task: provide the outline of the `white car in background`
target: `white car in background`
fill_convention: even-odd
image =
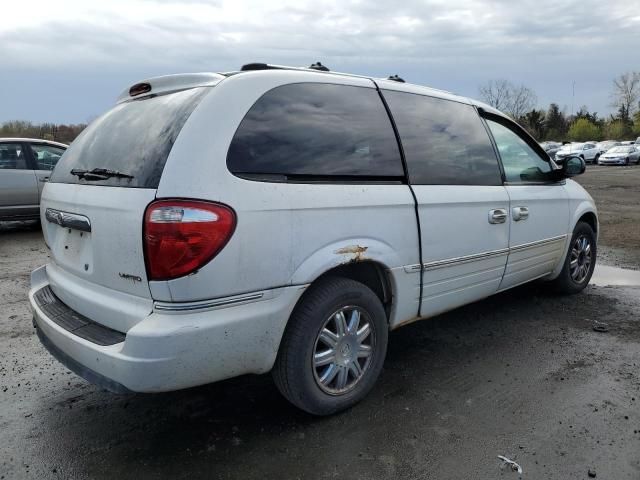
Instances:
[[[596,145],[600,152],[602,154],[614,147],[621,145],[622,144],[618,141],[608,140],[607,141],[603,141],[598,143]]]
[[[555,155],[555,161],[559,163],[563,163],[565,158],[569,156],[578,156],[583,159],[587,163],[597,163],[601,153],[596,144],[594,143],[572,143],[563,146]]]
[[[598,161],[598,165],[628,165],[631,163],[640,164],[640,151],[635,145],[620,145],[612,148],[605,153],[601,155]]]

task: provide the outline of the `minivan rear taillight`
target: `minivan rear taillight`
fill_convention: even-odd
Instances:
[[[167,280],[190,274],[197,270],[213,259],[224,247],[234,232],[236,221],[235,213],[230,207],[221,204],[194,200],[160,200],[152,203],[146,208],[143,234],[146,266],[149,280]]]

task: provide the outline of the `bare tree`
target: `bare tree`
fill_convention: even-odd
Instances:
[[[515,119],[519,119],[534,108],[537,102],[537,97],[534,91],[523,85],[517,86],[503,79],[497,80],[490,80],[487,84],[480,87],[478,92],[485,102],[497,109],[503,111]]]
[[[499,110],[504,110],[508,104],[511,94],[512,85],[508,81],[501,79],[496,80],[489,80],[486,85],[480,86],[479,91],[480,95],[486,103]]]
[[[638,102],[640,99],[640,72],[634,72],[626,72],[613,80],[612,106],[616,107],[622,111],[626,112],[628,116],[632,116],[638,107]]]
[[[526,113],[534,108],[537,102],[537,95],[529,88],[522,85],[521,86],[513,88],[511,94],[511,101],[506,110],[506,111],[513,119],[520,119]]]

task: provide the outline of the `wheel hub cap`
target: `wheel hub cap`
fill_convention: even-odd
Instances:
[[[316,383],[324,392],[333,395],[340,395],[351,391],[364,375],[371,363],[375,341],[375,334],[372,327],[372,323],[367,313],[359,307],[350,306],[341,308],[327,319],[317,336],[314,347],[312,363]]]
[[[592,261],[592,248],[590,239],[586,235],[582,235],[577,238],[573,242],[570,254],[570,274],[573,280],[577,283],[581,283],[585,281],[589,273]]]

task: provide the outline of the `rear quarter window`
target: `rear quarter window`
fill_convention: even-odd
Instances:
[[[230,146],[226,163],[230,171],[240,177],[276,181],[329,177],[335,180],[342,178],[400,179],[404,174],[398,146],[389,117],[376,90],[368,88],[340,85],[312,83],[302,83],[281,86],[267,92],[251,107],[239,126]]]
[[[165,164],[174,142],[186,121],[204,95],[209,91],[208,87],[201,87],[187,90],[129,101],[119,104],[91,123],[69,147],[59,161],[51,177],[51,182],[145,188],[157,188]],[[91,170],[95,168],[113,170],[129,175],[133,175],[132,179],[114,177],[102,180],[85,180],[71,174],[71,170]]]

